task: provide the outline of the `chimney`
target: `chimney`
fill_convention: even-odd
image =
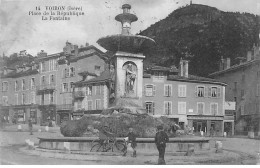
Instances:
[[[247,61],[251,61],[252,59],[252,51],[248,51],[247,54]]]
[[[183,68],[184,64],[182,58],[180,60],[179,69],[178,67],[179,72],[179,76],[184,76]]]
[[[183,60],[181,57],[179,68],[179,76],[182,76],[188,78],[188,62],[190,61],[186,60]]]
[[[227,65],[226,69],[229,69],[230,67],[230,58],[226,58],[226,64],[227,62],[226,67]]]
[[[224,60],[222,55],[219,66],[219,71],[225,70],[224,69]]]
[[[184,60],[184,64],[183,69],[184,67],[184,71],[183,74],[184,72],[184,77],[188,78],[188,61],[186,60]]]

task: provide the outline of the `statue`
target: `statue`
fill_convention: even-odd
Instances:
[[[128,93],[134,92],[134,87],[135,83],[136,75],[134,68],[134,65],[130,63],[126,65],[126,89],[125,89],[127,94]]]

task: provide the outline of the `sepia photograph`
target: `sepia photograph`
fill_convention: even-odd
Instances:
[[[148,166],[157,165],[220,165],[224,166],[245,165],[260,165],[260,0],[254,0],[49,0],[0,0],[0,165],[86,165],[90,166],[105,165],[144,165]]]

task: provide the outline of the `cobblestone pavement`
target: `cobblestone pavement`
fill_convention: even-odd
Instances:
[[[138,165],[143,164],[153,165],[156,164],[158,157],[157,155],[151,155],[147,156],[140,154],[137,158],[117,156],[93,155],[77,155],[73,156],[73,158],[71,154],[64,154],[60,157],[57,158],[57,154],[51,154],[56,156],[50,157],[50,153],[46,152],[34,153],[30,152],[26,152],[20,148],[25,149],[24,143],[27,138],[36,143],[37,145],[38,141],[37,137],[42,136],[48,137],[49,136],[63,136],[58,132],[60,132],[58,127],[51,127],[47,133],[44,127],[34,126],[34,130],[33,135],[29,135],[28,129],[28,125],[22,125],[23,129],[20,133],[17,130],[17,126],[10,126],[3,130],[0,130],[0,152],[1,164],[17,164],[22,165],[22,164],[53,165],[58,164],[71,165],[80,164],[84,165],[89,164],[93,165],[108,164],[112,165],[117,164],[123,164],[127,165],[138,164]],[[259,140],[243,138],[232,138],[214,137],[210,139],[210,144],[212,151],[210,152],[211,158],[209,156],[205,157],[199,154],[191,157],[183,156],[173,156],[169,154],[165,156],[167,164],[175,164],[179,165],[184,164],[184,165],[193,164],[231,164],[235,165],[244,164],[260,164],[259,154],[260,150],[260,142]],[[215,154],[214,151],[215,143],[216,139],[222,141],[223,147],[225,150],[223,154]],[[41,132],[37,131],[41,128]]]

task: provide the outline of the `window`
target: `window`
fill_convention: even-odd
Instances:
[[[46,76],[42,76],[41,79],[41,85],[45,85],[46,82],[45,77]]]
[[[50,84],[55,84],[55,76],[56,75],[52,74],[50,76]]]
[[[168,97],[172,96],[172,85],[170,84],[165,84],[164,87],[164,96]]]
[[[8,82],[3,82],[2,85],[2,91],[4,92],[8,91]]]
[[[41,64],[41,72],[45,72],[46,70],[46,62],[44,61],[42,62],[41,62],[40,66]]]
[[[53,60],[50,60],[49,63],[50,71],[56,70],[57,62],[54,58]]]
[[[260,96],[260,84],[257,84],[256,91],[256,96]]]
[[[210,113],[213,115],[217,115],[218,113],[218,103],[211,103],[210,106]]]
[[[186,114],[186,102],[178,102],[178,114]]]
[[[19,91],[19,88],[18,81],[15,81],[15,91]]]
[[[145,92],[145,96],[150,97],[151,96],[155,96],[155,93],[156,89],[155,85],[145,85],[144,92]]]
[[[92,86],[87,86],[86,91],[87,96],[88,95],[92,95]]]
[[[76,68],[72,67],[70,69],[70,77],[76,76],[75,75],[75,69]]]
[[[197,111],[199,115],[205,114],[204,113],[204,103],[202,102],[198,102],[197,105]]]
[[[64,71],[64,78],[70,77],[69,76],[69,69],[65,68]]]
[[[101,66],[95,66],[95,70],[100,70]]]
[[[35,89],[35,78],[31,78],[31,89]]]
[[[198,86],[196,89],[196,96],[199,97],[204,97],[205,95],[205,87],[203,86]]]
[[[101,93],[101,87],[102,86],[98,85],[96,87],[96,95],[100,95]]]
[[[26,84],[25,86],[26,82],[25,84],[25,79],[22,79],[22,90],[26,90]]]
[[[147,113],[150,114],[154,115],[155,111],[155,103],[153,102],[145,102],[145,105]]]
[[[35,101],[35,96],[36,96],[35,92],[31,92],[31,97],[30,98],[31,100],[29,101],[33,104],[37,103]]]
[[[15,105],[19,105],[19,103],[18,94],[15,94]]]
[[[2,103],[4,106],[8,106],[8,97],[7,96],[3,96],[2,99]]]
[[[221,88],[219,87],[209,87],[208,96],[211,97],[215,98],[219,98],[221,93]]]
[[[21,102],[23,105],[26,104],[26,97],[25,93],[22,94],[22,98],[21,101],[23,102]]]
[[[95,102],[96,106],[96,110],[100,110],[101,108],[101,100],[99,99],[98,98]]]
[[[41,105],[44,105],[44,94],[41,94]]]
[[[178,97],[186,97],[186,85],[178,85]]]
[[[68,91],[69,87],[68,89],[68,83],[63,83],[62,86],[62,92],[68,92],[69,90]]]
[[[172,102],[170,101],[164,101],[164,111],[166,115],[170,115],[172,112]]]
[[[88,102],[88,110],[92,110],[92,100],[91,100],[89,101]]]
[[[155,73],[154,71],[154,77],[158,79],[163,79],[164,78],[164,74],[165,73],[156,71]]]
[[[74,82],[70,82],[70,92],[73,92],[73,89],[74,85],[73,87]]]
[[[51,92],[50,95],[50,104],[54,104],[55,93],[53,92]]]

